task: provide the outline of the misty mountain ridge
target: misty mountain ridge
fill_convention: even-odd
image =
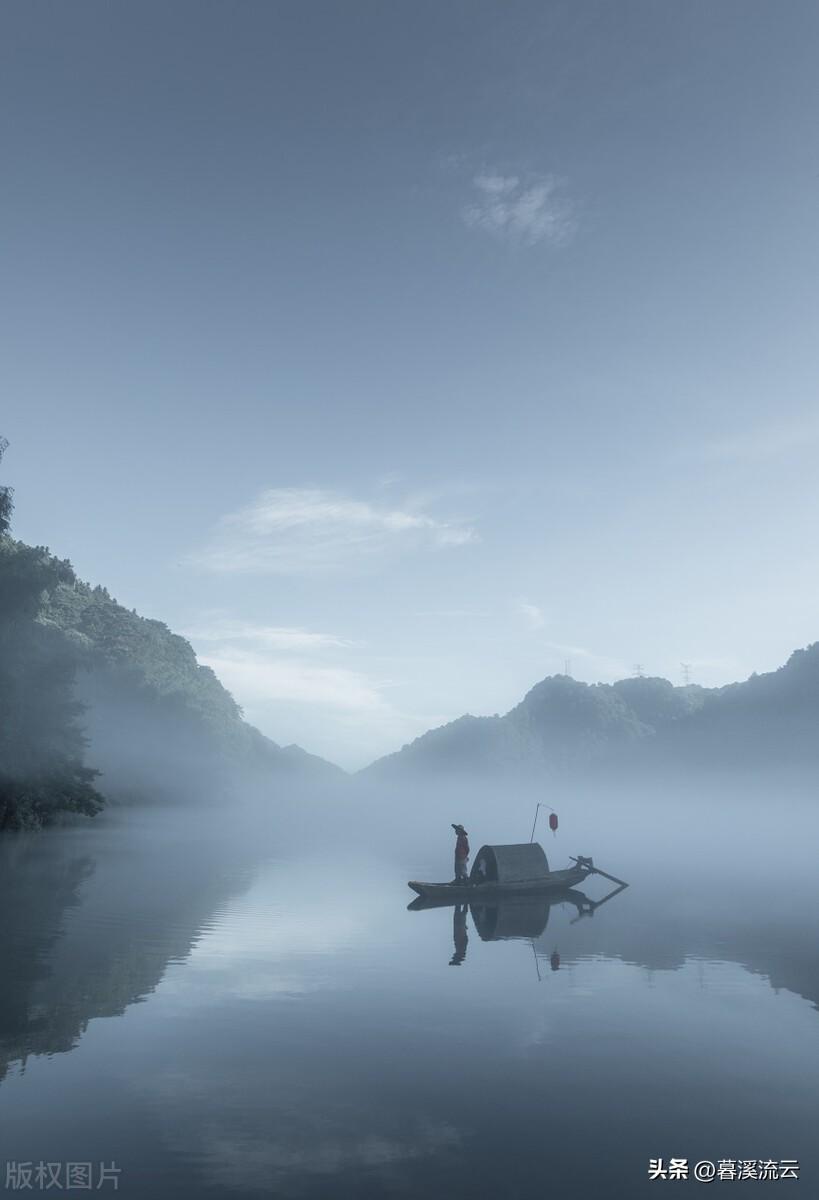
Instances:
[[[172,730],[172,757],[221,757],[234,765],[291,774],[342,775],[341,769],[295,745],[281,747],[243,719],[242,710],[211,669],[198,663],[191,644],[160,621],[145,618],[117,603],[103,587],[93,587],[75,578],[71,583],[62,583],[45,595],[38,620],[59,630],[78,650],[77,697],[85,708],[83,723],[90,742],[89,758],[102,769],[120,769],[129,758],[131,767],[167,757]]]
[[[714,689],[691,684],[679,687],[660,677],[632,677],[609,684],[586,684],[563,674],[547,677],[530,689],[521,702],[503,716],[477,717],[468,714],[424,734],[395,753],[379,759],[360,774],[372,779],[400,779],[404,777],[485,773],[564,774],[590,769],[684,767],[730,768],[782,764],[819,766],[819,642],[792,654],[783,668]]]
[[[115,602],[104,587],[92,587],[78,579],[70,563],[56,558],[44,547],[30,547],[7,534],[10,506],[7,492],[4,525],[0,524],[0,829],[48,825],[61,810],[94,815],[108,799],[152,800],[174,794],[217,795],[222,784],[242,777],[291,783],[345,779],[342,769],[295,746],[281,747],[243,720],[241,709],[210,668],[200,665],[190,644],[159,621],[147,619]]]

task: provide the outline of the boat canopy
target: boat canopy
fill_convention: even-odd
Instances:
[[[539,879],[548,874],[549,868],[545,853],[539,842],[507,845],[486,845],[481,848],[476,856],[470,875],[471,881],[475,883],[485,882],[518,883]]]

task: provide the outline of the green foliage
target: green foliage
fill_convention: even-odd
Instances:
[[[609,685],[581,683],[563,675],[544,678],[506,716],[490,718],[464,717],[421,736],[408,746],[366,768],[376,777],[430,773],[506,772],[512,767],[536,774],[546,771],[560,774],[592,767],[611,768],[745,767],[778,764],[819,766],[819,647],[819,643],[795,652],[780,670],[721,688],[676,687],[662,678],[630,678]]]
[[[97,773],[84,764],[85,741],[80,724],[82,710],[74,696],[74,681],[79,659],[75,649],[37,619],[46,590],[74,577],[68,565],[52,558],[44,548],[28,548],[0,534],[0,700],[0,829],[35,827],[50,823],[61,810],[93,815],[104,803],[92,783]]]
[[[143,688],[147,699],[176,698],[187,712],[199,719],[222,744],[242,738],[241,710],[210,668],[198,664],[193,649],[185,639],[172,633],[162,622],[141,617],[117,603],[103,587],[93,587],[74,580],[65,581],[46,594],[41,610],[41,620],[67,637],[76,645],[86,669],[107,672],[111,678],[118,678],[126,689]]]
[[[103,770],[107,790],[144,796],[182,771],[198,770],[199,776],[224,768],[280,769],[291,774],[343,772],[293,747],[281,749],[243,721],[240,708],[209,667],[198,664],[192,646],[160,621],[144,619],[116,602],[105,588],[78,581],[70,563],[56,559],[45,547],[28,547],[9,537],[8,526],[12,508],[11,489],[0,487],[0,829],[34,827],[51,822],[61,810],[94,815],[104,802],[92,781],[101,773],[85,764],[86,750]],[[0,438],[0,459],[7,444]]]
[[[103,799],[92,784],[98,773],[84,763],[85,742],[80,723],[82,709],[75,698],[73,685],[79,658],[74,647],[38,621],[44,598],[54,588],[74,586],[74,574],[69,564],[53,557],[45,547],[30,548],[12,540],[8,532],[12,508],[11,488],[0,486],[0,830],[38,827],[52,822],[61,810],[93,815],[102,807]],[[8,444],[0,437],[0,460]]]
[[[13,490],[9,487],[4,485],[0,487],[0,535],[4,534],[9,530],[13,504]],[[0,437],[0,459],[1,461],[8,446],[8,441],[4,438]]]
[[[611,685],[612,689],[637,717],[642,722],[656,729],[686,717],[702,705],[704,698],[704,689],[695,685],[676,687],[668,680],[658,677],[633,677],[617,681]]]

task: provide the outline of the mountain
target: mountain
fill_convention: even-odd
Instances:
[[[586,684],[562,675],[548,677],[533,687],[520,703],[503,716],[477,717],[468,715],[425,734],[393,754],[376,761],[361,773],[366,779],[397,779],[419,775],[567,773],[598,768],[636,769],[667,766],[745,767],[778,764],[819,766],[819,642],[795,652],[780,670],[719,688],[675,687],[663,678],[629,678],[610,684]]]
[[[280,747],[243,720],[241,710],[210,668],[200,665],[190,644],[158,621],[144,618],[118,604],[105,589],[81,582],[68,562],[56,559],[45,547],[28,547],[0,529],[0,829],[34,827],[50,823],[61,810],[94,815],[108,799],[164,798],[170,794],[213,795],[225,780],[243,772],[261,783],[267,780],[290,784],[346,778],[341,769],[294,746]]]
[[[309,773],[326,776],[343,776],[341,769],[295,746],[281,747],[243,720],[240,707],[210,668],[199,664],[190,643],[158,620],[146,619],[118,604],[103,587],[92,587],[74,578],[45,593],[38,619],[70,641],[78,657],[76,695],[85,708],[84,721],[94,763],[102,767],[111,759],[134,766],[152,755],[168,757],[169,725],[173,730],[173,758],[221,757],[229,762],[294,775]]]

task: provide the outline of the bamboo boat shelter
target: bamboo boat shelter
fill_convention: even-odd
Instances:
[[[501,845],[483,845],[476,856],[469,876],[472,883],[520,884],[541,879],[549,875],[548,859],[540,843],[533,843]]]

